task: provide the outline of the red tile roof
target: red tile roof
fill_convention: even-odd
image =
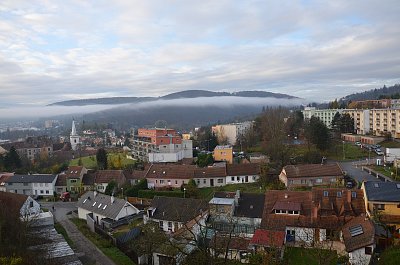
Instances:
[[[65,174],[59,174],[57,178],[57,180],[55,184],[55,186],[67,186],[66,176],[67,177]]]
[[[334,176],[340,176],[344,175],[339,165],[337,163],[335,164],[327,164],[323,165],[319,164],[315,164],[293,165],[288,165],[283,168],[282,173],[285,171],[287,177],[290,178],[311,177]]]
[[[285,237],[285,232],[283,231],[274,231],[259,229],[257,229],[250,242],[251,245],[255,245],[267,247],[277,247],[279,248],[283,246]]]
[[[300,202],[286,201],[277,201],[273,207],[274,210],[278,210],[299,211],[301,210],[301,204]]]
[[[82,171],[84,167],[82,166],[69,166],[67,170],[65,172],[66,178],[80,178],[81,174]]]
[[[227,164],[226,169],[227,167],[227,176],[236,176],[255,175],[259,175],[260,173],[260,164],[256,163],[250,164],[252,163],[248,164]]]
[[[226,172],[225,167],[207,167],[205,168],[196,168],[194,172],[194,177],[197,178],[205,178],[226,177]]]
[[[370,245],[374,243],[375,229],[373,223],[369,220],[363,216],[359,216],[352,219],[343,226],[342,231],[343,238],[347,252],[351,252],[358,249],[363,248]],[[352,235],[349,230],[356,227],[361,227],[362,233],[357,235]]]
[[[126,178],[123,172],[123,170],[100,170],[96,172],[95,179],[95,183],[108,183],[112,180],[116,181],[119,184],[124,184],[126,180]]]
[[[194,173],[196,166],[192,165],[185,165],[165,164],[167,165],[161,164],[153,164],[149,169],[146,175],[146,178],[168,179],[190,179],[194,177]]]

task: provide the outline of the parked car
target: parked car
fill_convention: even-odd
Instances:
[[[70,198],[70,193],[68,192],[63,192],[60,197],[61,200],[65,202],[66,201],[68,201],[71,197]]]
[[[361,146],[361,144],[358,140],[357,142],[355,142],[356,147],[357,146]]]
[[[384,153],[380,150],[382,149],[377,148],[376,150],[375,148],[375,153],[379,156],[384,155]]]

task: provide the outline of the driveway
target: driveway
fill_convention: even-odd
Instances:
[[[361,165],[365,161],[359,162],[361,161],[352,161],[348,162],[338,162],[343,171],[346,171],[348,176],[349,176],[355,180],[360,183],[364,181],[380,181],[380,179],[379,179],[365,171],[363,171]]]
[[[102,253],[94,244],[83,235],[80,232],[75,225],[69,219],[70,215],[66,214],[71,211],[76,210],[76,202],[41,202],[42,207],[52,210],[56,220],[64,227],[72,241],[75,243],[74,250],[77,255],[84,264],[109,265],[116,265],[113,261]],[[54,212],[52,209],[54,205]]]

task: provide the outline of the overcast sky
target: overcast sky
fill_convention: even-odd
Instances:
[[[316,101],[325,101],[352,93],[399,83],[400,77],[400,0],[320,1],[280,1],[186,0],[182,1],[120,0],[107,1],[57,0],[0,0],[0,107],[18,104],[41,105],[63,100],[115,96],[159,96],[174,92],[191,89],[202,89],[216,91],[262,90],[283,93]]]

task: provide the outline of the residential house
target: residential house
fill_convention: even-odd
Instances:
[[[127,180],[123,170],[98,170],[95,174],[95,178],[94,182],[96,190],[100,192],[104,193],[110,181],[115,181],[118,185],[118,187],[122,186]]]
[[[234,164],[230,165],[230,164],[226,165],[226,184],[252,183],[257,182],[260,177],[260,164],[256,163],[250,163],[248,164]]]
[[[288,165],[283,168],[279,176],[280,181],[284,183],[287,188],[289,189],[293,187],[307,186],[330,185],[337,185],[341,180],[343,176],[343,172],[337,162],[334,164],[315,164],[293,165]]]
[[[215,161],[225,161],[230,164],[234,163],[233,162],[233,147],[229,145],[224,145],[226,146],[217,145],[219,146],[216,146],[213,152],[213,157]]]
[[[64,174],[59,174],[57,178],[57,180],[55,184],[56,193],[58,194],[62,194],[64,192],[68,192],[67,183],[67,176]]]
[[[210,187],[214,187],[225,186],[226,184],[226,168],[224,167],[208,167],[204,168],[195,168],[194,171],[194,179],[196,183],[198,188]]]
[[[180,188],[183,184],[187,184],[194,177],[194,173],[196,166],[192,165],[163,164],[152,164],[148,170],[147,169],[146,177],[148,184],[148,188]]]
[[[277,191],[275,190],[267,191],[265,195],[265,204],[261,226],[262,229],[273,231],[284,231],[286,235],[285,242],[305,244],[311,246],[319,242],[326,242],[339,241],[340,233],[341,228],[349,221],[354,218],[365,214],[363,192],[360,190],[351,190],[335,188],[313,188],[312,191]]]
[[[155,222],[159,224],[160,229],[166,232],[174,233],[181,229],[185,230],[190,228],[194,234],[198,234],[202,226],[205,227],[205,222],[208,215],[208,205],[205,201],[197,199],[187,198],[163,197],[155,196],[151,205],[147,210],[147,212],[144,216],[144,223]],[[195,220],[197,221],[191,224],[189,224]]]
[[[72,193],[81,193],[84,189],[82,180],[84,175],[87,174],[88,170],[85,167],[81,166],[69,166],[66,171],[62,173],[62,174],[66,176],[66,178],[67,190]]]
[[[250,238],[252,237],[256,229],[260,227],[262,219],[265,199],[265,194],[247,193],[241,193],[239,190],[235,192],[216,192],[213,198],[209,201],[210,212],[209,225],[218,231],[223,232],[229,232],[233,229],[233,233],[239,235],[243,235]]]
[[[16,175],[12,176],[7,180],[5,181],[6,187],[7,192],[10,192],[27,195],[42,196],[54,196],[55,188],[55,184],[57,179],[57,175],[33,174],[35,175]]]
[[[0,202],[5,204],[3,205],[12,205],[12,207],[16,207],[17,208],[19,212],[21,217],[26,217],[32,215],[37,215],[41,212],[40,205],[40,204],[35,201],[32,197],[26,195],[13,193],[9,192],[0,192]]]
[[[210,243],[211,247],[211,253],[215,256],[220,258],[224,258],[227,253],[227,258],[231,260],[237,260],[243,263],[248,263],[248,254],[250,254],[249,244],[251,240],[247,238],[237,237],[231,237],[228,235],[215,235]]]
[[[342,230],[342,238],[345,245],[346,251],[349,256],[349,260],[350,264],[362,265],[366,265],[370,264],[371,259],[373,252],[375,248],[375,230],[374,225],[371,220],[370,220],[364,216],[360,216],[352,219],[343,226]]]
[[[249,244],[249,248],[251,249],[255,252],[263,252],[276,249],[276,250],[280,250],[283,246],[285,241],[285,232],[283,231],[272,231],[260,229],[257,229],[254,234]]]
[[[100,226],[110,226],[114,223],[119,221],[124,218],[128,218],[139,213],[138,209],[128,202],[122,199],[117,198],[93,191],[89,191],[84,194],[80,198],[77,203],[78,211],[78,217],[87,221],[88,217],[94,221],[94,223]]]
[[[10,177],[14,175],[14,173],[0,172],[0,193],[1,191],[6,192],[6,188],[5,184],[6,185],[5,181],[9,179]]]
[[[363,190],[365,199],[365,207],[367,215],[371,218],[375,216],[381,222],[387,224],[385,225],[393,226],[396,230],[400,230],[400,182],[391,182],[371,181],[367,181],[362,183],[361,189]]]
[[[124,173],[128,182],[131,184],[129,185],[135,185],[139,183],[139,181],[145,179],[146,174],[147,170],[135,170],[131,171],[124,171]]]
[[[3,144],[2,147],[8,151],[13,147],[15,148],[17,152],[21,157],[25,157],[32,161],[38,158],[47,158],[52,156],[53,150],[53,143],[52,139],[44,136],[38,137],[29,137],[24,141],[15,142]]]

